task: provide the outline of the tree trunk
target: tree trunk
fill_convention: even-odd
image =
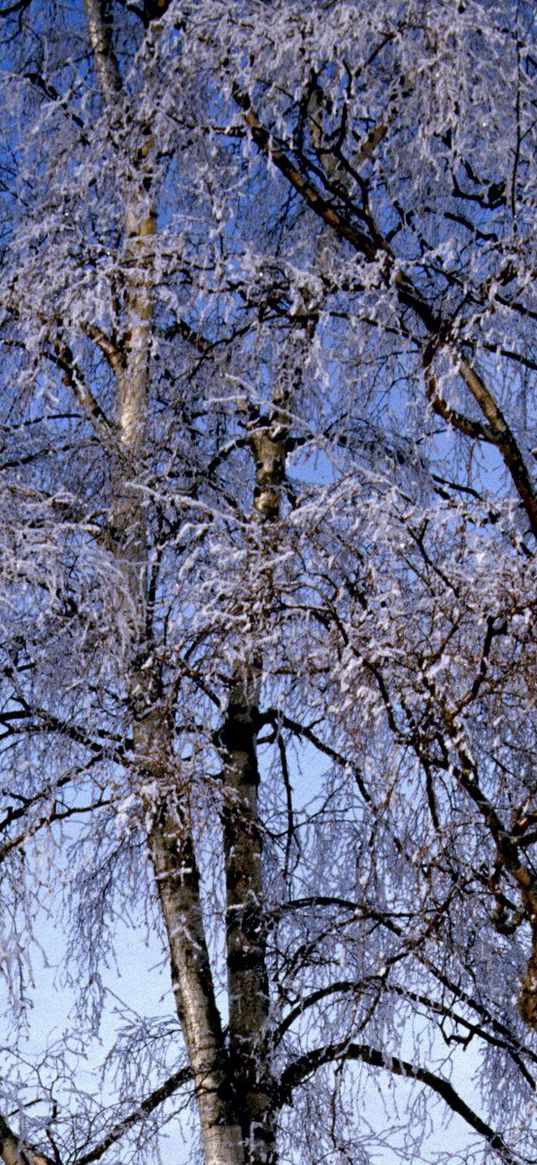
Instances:
[[[227,906],[226,929],[229,1006],[229,1050],[231,1067],[240,1087],[240,1117],[247,1161],[257,1165],[274,1160],[274,1089],[270,1067],[270,1049],[268,1045],[269,992],[266,965],[266,943],[262,862],[262,837],[258,807],[259,774],[256,751],[256,704],[249,695],[247,682],[242,678],[233,686],[221,738],[227,760],[224,773],[225,798],[224,817],[224,839]]]
[[[169,728],[158,704],[157,683],[152,667],[141,669],[150,653],[147,581],[148,534],[144,509],[136,483],[146,439],[149,384],[153,268],[152,241],[156,227],[156,214],[149,195],[152,178],[150,163],[151,133],[136,147],[132,170],[137,176],[136,187],[125,190],[125,327],[116,369],[116,416],[118,443],[112,466],[111,544],[123,571],[128,619],[132,629],[132,670],[129,683],[135,770],[141,778],[149,776],[152,786],[151,798],[142,796],[149,821],[148,844],[167,936],[176,1006],[192,1070],[206,1165],[243,1165],[244,1157],[240,1130],[233,1115],[234,1101],[226,1049],[216,1001],[200,903],[199,876],[187,812],[176,787]],[[103,100],[111,118],[122,87],[107,20],[104,0],[86,0],[88,29]]]
[[[220,1018],[216,1004],[202,917],[199,892],[199,878],[192,839],[178,801],[171,807],[169,796],[163,800],[155,816],[149,836],[149,846],[170,950],[172,979],[178,1013],[192,1068],[206,1165],[244,1165],[241,1131],[233,1114],[235,1105]]]
[[[224,845],[227,906],[226,931],[229,1006],[229,1045],[232,1070],[240,1084],[240,1117],[247,1161],[253,1165],[264,1165],[275,1160],[275,1084],[271,1067],[271,1050],[269,1042],[269,987],[266,960],[266,927],[262,859],[263,840],[258,801],[260,778],[256,747],[262,653],[255,659],[241,661],[237,666],[230,694],[226,717],[220,736],[224,757]],[[260,418],[251,435],[251,449],[255,464],[255,479],[252,522],[262,525],[262,535],[270,543],[272,526],[279,516],[281,491],[285,468],[287,430],[283,411],[284,397],[277,388],[274,396],[272,417]]]

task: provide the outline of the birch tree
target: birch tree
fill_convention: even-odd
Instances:
[[[7,998],[0,1142],[4,1165],[76,1165],[137,1159],[181,1161],[199,1156],[207,1165],[454,1160],[530,1162],[534,1159],[537,1002],[535,637],[535,136],[537,62],[533,5],[513,0],[383,0],[374,9],[358,0],[198,3],[18,0],[0,7],[2,43],[1,530],[2,977]],[[108,969],[127,929],[162,955],[163,991],[171,985],[170,1017],[119,1022],[95,1092],[83,1085],[81,1069],[116,1007]],[[59,982],[78,992],[72,1033],[35,1051],[31,1007],[47,916],[65,931]],[[460,1158],[434,1140],[434,1123],[452,1117],[465,1139]],[[374,1090],[396,1116],[378,1119]]]

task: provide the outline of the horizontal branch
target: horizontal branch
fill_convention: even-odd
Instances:
[[[409,954],[419,962],[454,999],[480,1018],[474,1023],[453,1012],[452,1007],[431,999],[427,1001],[423,997],[419,1000],[434,1012],[448,1015],[457,1023],[461,1023],[489,1043],[504,1049],[531,1087],[535,1089],[535,1080],[523,1061],[524,1054],[537,1066],[537,1054],[528,1047],[523,1046],[510,1029],[486,1009],[480,1001],[470,995],[438,968],[414,942]],[[325,895],[314,895],[282,903],[267,915],[268,927],[276,925],[283,916],[302,910],[326,908],[333,914],[334,910],[341,910],[349,913],[349,923],[358,921],[373,920],[403,940],[408,930],[408,912],[379,911],[365,903],[360,903],[352,899]],[[385,988],[411,1000],[414,993],[393,983],[385,983]],[[284,1019],[282,1025],[289,1026]]]
[[[110,805],[110,799],[98,798],[95,802],[85,805],[77,805],[60,809],[55,808],[30,823],[27,828],[7,840],[0,848],[0,864],[12,852],[20,847],[26,847],[29,841],[44,828],[49,827],[57,822],[88,813],[93,813],[97,810]]]
[[[209,355],[216,345],[204,337],[202,333],[195,329],[183,319],[177,319],[163,332],[163,338],[167,341],[172,341],[177,335],[191,344],[192,344],[201,355]]]
[[[0,713],[0,724],[5,730],[1,738],[24,734],[57,733],[66,737],[90,750],[96,759],[104,759],[123,764],[127,762],[130,745],[129,739],[123,740],[119,735],[108,733],[103,729],[99,729],[99,734],[106,739],[100,741],[96,740],[79,724],[70,722],[42,708],[28,706],[15,712]],[[22,726],[18,727],[12,723],[15,719]]]

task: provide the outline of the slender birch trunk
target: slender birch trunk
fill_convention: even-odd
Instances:
[[[243,1165],[242,1137],[233,1114],[233,1094],[224,1038],[216,1002],[200,902],[199,877],[187,810],[177,785],[172,759],[172,729],[156,700],[156,686],[150,669],[140,666],[148,656],[147,534],[145,513],[135,479],[146,445],[152,310],[153,239],[156,227],[155,209],[148,197],[151,178],[148,165],[143,166],[151,147],[149,134],[143,149],[138,149],[132,170],[137,174],[137,183],[125,191],[126,272],[125,305],[126,324],[116,381],[117,456],[112,471],[112,528],[114,548],[124,572],[126,595],[132,620],[132,670],[129,683],[136,769],[158,789],[144,805],[149,822],[148,844],[169,947],[172,979],[178,1014],[192,1069],[206,1165]],[[121,87],[103,0],[86,0],[88,29],[103,101],[112,115]]]

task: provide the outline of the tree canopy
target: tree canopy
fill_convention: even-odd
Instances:
[[[240,0],[66,0],[1,2],[0,284],[0,539],[1,980],[5,996],[0,1143],[4,1165],[85,1165],[138,1160],[243,1165],[496,1160],[515,1165],[534,1162],[537,1061],[536,484],[535,341],[537,53],[533,4],[522,0]],[[152,973],[170,1006],[157,1016],[119,1008],[108,971],[128,937],[157,952]],[[55,985],[73,993],[72,1029],[54,1041],[32,1033],[32,1002],[47,955],[46,920],[60,943]],[[453,1115],[466,1130],[464,1151],[432,1144],[432,1124]],[[396,1126],[375,1118],[373,1090],[399,1104]],[[103,1034],[102,1077],[95,1063]]]

